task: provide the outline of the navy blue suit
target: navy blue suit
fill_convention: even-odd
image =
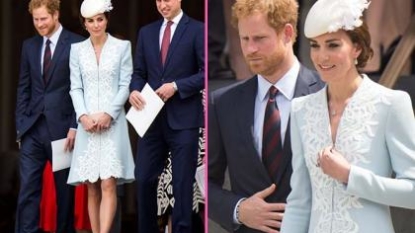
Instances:
[[[233,212],[238,201],[242,198],[250,197],[257,192],[268,187],[274,182],[277,190],[267,197],[266,201],[270,203],[286,202],[287,197],[291,190],[290,181],[292,172],[291,161],[292,156],[289,123],[287,127],[280,166],[275,177],[271,178],[260,158],[256,148],[252,134],[254,120],[255,100],[258,88],[258,77],[254,77],[231,86],[225,87],[211,93],[209,100],[208,128],[209,136],[208,186],[209,196],[209,217],[230,232],[251,233],[258,233],[259,231],[249,228],[244,225],[237,227],[233,222]],[[320,90],[324,85],[316,73],[301,66],[294,92],[294,97],[304,96]],[[226,170],[229,170],[229,178],[231,185],[231,190],[227,190],[222,187],[224,183]]]
[[[47,161],[52,159],[51,142],[55,140],[65,138],[70,128],[76,128],[75,113],[69,93],[70,86],[69,55],[71,44],[84,39],[80,36],[63,29],[61,33],[54,51],[50,67],[47,74],[47,84],[43,80],[41,62],[43,38],[38,35],[23,41],[19,81],[17,93],[16,120],[17,140],[21,140],[20,161],[20,190],[18,202],[16,222],[16,233],[29,232],[39,232],[39,208],[44,167]],[[75,232],[73,224],[74,209],[73,196],[73,188],[66,184],[69,168],[54,173],[58,208],[56,232]]]
[[[191,221],[194,177],[197,163],[198,149],[198,131],[204,122],[204,116],[201,91],[204,87],[204,24],[193,19],[184,14],[179,22],[172,38],[164,67],[161,62],[159,41],[160,29],[164,20],[159,20],[144,27],[138,32],[137,46],[134,59],[134,71],[130,86],[131,91],[136,90],[141,91],[146,82],[155,90],[165,83],[176,82],[178,90],[167,102],[146,133],[143,138],[139,139],[136,160],[136,172],[138,203],[138,213],[139,217],[138,228],[140,233],[153,232],[158,232],[157,223],[157,194],[156,190],[158,179],[170,151],[172,155],[173,189],[175,201],[174,209],[172,213],[173,231],[182,233],[191,232]]]

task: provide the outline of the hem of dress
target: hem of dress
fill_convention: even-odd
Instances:
[[[110,176],[106,178],[99,178],[94,181],[93,181],[90,179],[82,180],[68,181],[67,184],[71,185],[76,186],[84,184],[86,184],[86,182],[94,183],[98,181],[98,179],[102,179],[100,180],[111,178],[109,177],[114,177],[117,181],[117,185],[121,185],[127,183],[131,183],[135,181],[135,178],[122,178],[111,176]]]

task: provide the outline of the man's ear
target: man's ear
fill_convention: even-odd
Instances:
[[[295,36],[294,29],[293,25],[292,25],[288,23],[286,24],[285,24],[283,29],[284,41],[285,43],[289,43],[289,42],[293,41],[293,37]]]
[[[57,20],[59,20],[59,11],[55,11],[52,15],[53,18]]]

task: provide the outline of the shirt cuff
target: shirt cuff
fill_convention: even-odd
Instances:
[[[239,220],[239,211],[240,203],[247,198],[242,198],[236,203],[233,213],[233,220],[234,224],[242,225],[242,224]]]
[[[177,91],[178,91],[178,88],[176,82],[172,82],[174,90]]]

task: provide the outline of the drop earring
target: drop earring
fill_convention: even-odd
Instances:
[[[354,65],[358,65],[358,61],[356,57],[354,60]]]

